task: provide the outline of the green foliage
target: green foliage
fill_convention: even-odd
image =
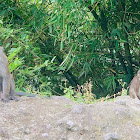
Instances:
[[[71,99],[77,102],[92,103],[93,103],[97,100],[94,99],[96,99],[96,95],[92,93],[92,82],[90,79],[88,83],[88,81],[82,85],[77,87],[79,88],[76,90],[72,87],[71,86],[67,88],[64,89],[64,92],[66,97]]]
[[[52,94],[59,95],[65,94],[70,98],[86,102],[94,101],[94,97],[92,93],[96,94],[97,98],[121,91],[122,85],[118,82],[121,80],[128,85],[134,74],[139,68],[139,38],[140,34],[139,29],[139,12],[138,1],[108,0],[104,1],[94,0],[52,0],[46,1],[39,0],[35,1],[31,0],[0,0],[0,45],[4,46],[8,56],[10,71],[15,73],[17,89],[27,91],[33,92],[44,95],[51,96]],[[84,94],[80,91],[76,91],[78,87],[84,85],[90,78],[92,82],[90,92],[89,88]],[[75,90],[77,96],[75,98]]]
[[[64,88],[64,92],[66,97],[72,99],[74,99],[73,95],[74,97],[74,91],[72,87],[71,86],[68,88]]]

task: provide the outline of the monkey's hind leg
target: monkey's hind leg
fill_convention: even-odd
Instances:
[[[19,98],[15,97],[15,82],[13,76],[13,74],[10,74],[10,88],[9,99],[12,100],[18,101],[18,99]]]

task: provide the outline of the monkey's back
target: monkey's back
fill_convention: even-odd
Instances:
[[[4,73],[4,75],[8,73],[9,75],[10,73],[8,66],[8,59],[4,52],[4,51],[3,47],[0,47],[0,75],[3,75]]]
[[[137,73],[137,74],[132,80],[130,84],[129,93],[130,97],[133,98],[138,98],[140,101],[140,69]]]

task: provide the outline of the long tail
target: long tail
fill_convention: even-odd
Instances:
[[[22,92],[15,92],[15,95],[21,96],[34,97],[37,95],[33,94],[27,93],[20,91]]]

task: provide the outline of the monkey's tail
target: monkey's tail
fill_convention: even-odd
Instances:
[[[20,91],[22,92],[15,92],[15,95],[20,96],[35,97],[37,95],[33,94],[27,93]]]

